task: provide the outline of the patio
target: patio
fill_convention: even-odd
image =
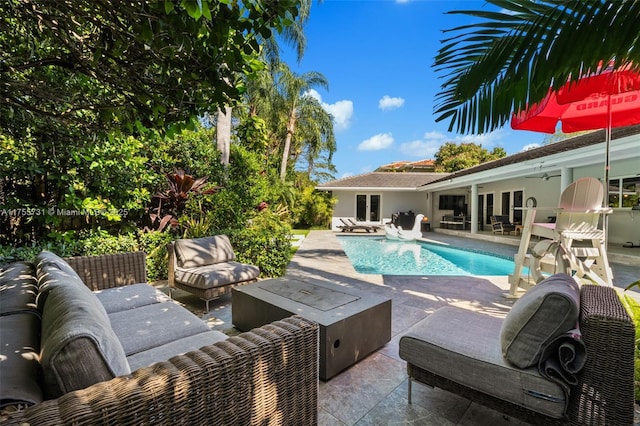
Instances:
[[[364,275],[355,272],[332,231],[312,231],[304,240],[288,267],[287,275],[305,280],[329,281],[344,286],[392,298],[392,340],[384,347],[327,382],[320,382],[319,395],[319,425],[451,424],[456,425],[496,424],[521,425],[525,424],[445,391],[434,389],[418,384],[414,385],[413,404],[407,404],[407,378],[404,361],[398,357],[398,340],[408,328],[442,306],[449,304],[502,317],[508,312],[514,301],[501,296],[509,287],[506,277],[419,277]],[[231,334],[235,332],[231,323],[231,302],[230,295],[211,303],[211,311],[204,316],[204,303],[189,294],[180,292],[176,294],[178,300],[207,320],[211,327]],[[425,239],[461,247],[469,247],[499,254],[512,256],[517,250],[517,238],[510,244],[509,237],[499,241],[477,240],[449,233],[431,232],[424,234]],[[640,264],[622,260],[627,264],[612,263],[616,286],[621,287],[639,278]],[[612,260],[617,260],[612,252]]]

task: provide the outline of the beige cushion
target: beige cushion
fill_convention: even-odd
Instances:
[[[571,329],[575,328],[578,321],[579,313],[580,293],[578,284],[566,274],[556,274],[544,280],[529,290],[516,302],[502,324],[500,338],[502,353],[507,361],[520,368],[526,368],[537,364],[543,349],[548,342]]]
[[[193,287],[205,290],[256,279],[260,274],[260,270],[257,266],[253,265],[236,262],[222,262],[216,264],[187,269],[178,267],[175,271],[175,278],[176,282]]]
[[[227,235],[218,235],[214,236],[192,239],[177,239],[174,246],[178,267],[190,268],[208,265],[235,260],[235,254]]]

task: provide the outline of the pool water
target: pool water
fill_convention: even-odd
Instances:
[[[357,237],[343,237],[339,236],[338,239],[357,272],[367,274],[398,275],[463,275],[496,276],[513,274],[514,261],[486,253],[464,250],[441,245],[422,242],[390,240],[385,238]]]

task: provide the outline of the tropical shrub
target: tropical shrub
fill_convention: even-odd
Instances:
[[[336,201],[329,193],[322,191],[318,191],[314,188],[310,186],[303,189],[300,203],[302,207],[296,226],[297,227],[317,227],[328,228],[331,220],[334,205]]]
[[[150,218],[152,226],[161,231],[169,226],[175,229],[179,224],[179,218],[185,209],[189,199],[202,195],[206,195],[215,193],[220,188],[207,185],[207,177],[194,178],[181,169],[177,169],[174,173],[167,174],[167,189],[157,192],[154,196],[155,205],[150,210]]]
[[[246,228],[221,231],[228,235],[237,255],[238,261],[256,265],[260,268],[262,276],[275,277],[283,275],[291,257],[291,248],[290,244],[291,232],[289,225],[281,221],[278,216],[266,209],[254,217]]]
[[[167,279],[168,275],[168,252],[167,248],[169,243],[176,238],[169,232],[150,231],[152,232],[138,232],[140,250],[144,251],[146,254],[147,275],[149,280],[152,281]]]

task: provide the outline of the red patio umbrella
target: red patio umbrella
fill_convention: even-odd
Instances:
[[[640,72],[634,70],[628,65],[614,70],[610,67],[604,70],[597,69],[594,74],[587,74],[574,82],[568,82],[555,91],[551,90],[542,101],[514,114],[511,121],[511,128],[519,130],[527,130],[548,133],[555,133],[558,122],[561,122],[561,130],[566,133],[588,130],[605,129],[605,138],[604,201],[608,207],[609,199],[608,193],[609,183],[609,162],[611,129],[614,128],[640,124]]]

